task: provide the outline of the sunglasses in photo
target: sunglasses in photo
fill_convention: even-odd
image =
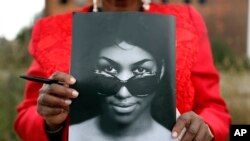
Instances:
[[[108,96],[117,94],[119,90],[123,87],[126,87],[131,94],[131,95],[139,97],[145,97],[155,92],[157,89],[159,82],[159,76],[155,74],[146,76],[140,76],[136,75],[132,77],[127,80],[121,80],[117,77],[113,75],[107,76],[103,74],[100,74],[94,73],[94,77],[92,80],[92,85],[95,89],[95,92],[100,95],[104,96]]]

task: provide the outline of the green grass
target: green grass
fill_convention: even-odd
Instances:
[[[25,73],[31,61],[31,59],[27,51],[27,47],[30,36],[30,30],[24,29],[18,36],[18,38],[14,41],[10,42],[0,38],[0,95],[0,141],[20,141],[19,137],[16,134],[13,127],[16,114],[16,107],[21,101],[23,97],[23,93],[25,81],[20,79],[19,75]]]
[[[250,124],[250,119],[248,115],[250,111],[250,89],[249,85],[250,79],[250,71],[244,71],[240,72],[236,71],[221,71],[221,84],[220,82],[221,90],[221,94],[224,98],[228,106],[230,114],[231,114],[233,124]]]
[[[17,105],[21,100],[23,96],[24,81],[19,79],[16,75],[24,72],[22,71],[11,71],[5,70],[5,73],[2,69],[1,71],[0,82],[0,98],[1,96],[0,103],[0,122],[1,120],[0,129],[0,140],[3,141],[19,141],[19,140],[13,129],[14,120],[16,115],[16,107]]]

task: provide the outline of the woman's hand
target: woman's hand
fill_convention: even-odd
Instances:
[[[183,114],[178,117],[175,125],[173,128],[172,132],[172,136],[175,138],[177,138],[181,141],[209,141],[213,140],[213,135],[210,130],[209,127],[203,120],[200,116],[195,113],[191,111],[192,112],[187,112]]]
[[[74,84],[77,80],[75,78],[67,74],[60,72],[56,72],[49,78],[52,79],[57,80],[60,82],[64,83],[64,85],[53,84],[47,85],[49,84],[44,84],[42,88],[39,91],[39,96],[37,100],[37,110],[39,114],[43,117],[47,125],[51,131],[52,131],[56,130],[62,126],[68,115],[69,111],[69,105],[70,105],[72,101],[71,100],[72,98],[76,98],[78,96],[78,92],[76,90],[69,88],[69,86]]]

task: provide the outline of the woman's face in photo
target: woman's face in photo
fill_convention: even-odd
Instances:
[[[143,86],[145,82],[143,81],[150,81],[151,77],[156,78],[157,66],[156,62],[152,55],[146,51],[139,47],[124,42],[118,44],[107,48],[102,49],[99,55],[96,72],[95,73],[109,79],[114,80],[115,83],[120,83],[119,87],[110,95],[103,96],[102,100],[102,106],[104,110],[104,114],[106,114],[110,117],[116,121],[120,123],[131,123],[140,116],[147,117],[147,114],[150,114],[150,108],[152,100],[154,96],[154,92],[150,92],[150,94],[145,91]],[[105,92],[99,92],[100,95],[105,95]],[[130,82],[134,84],[128,85],[126,84]],[[138,91],[133,91],[133,89],[138,89]],[[150,83],[149,88],[152,82],[146,82]]]

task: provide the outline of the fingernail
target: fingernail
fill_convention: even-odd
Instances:
[[[68,105],[69,105],[73,102],[72,101],[68,99],[64,101],[66,102],[65,103]]]
[[[73,77],[72,78],[71,76],[70,81],[73,85],[76,81],[77,80]]]
[[[178,133],[174,131],[173,133],[172,131],[172,136],[173,138],[177,138],[178,137]]]
[[[78,97],[79,93],[75,90],[72,91],[72,95],[74,98]]]

